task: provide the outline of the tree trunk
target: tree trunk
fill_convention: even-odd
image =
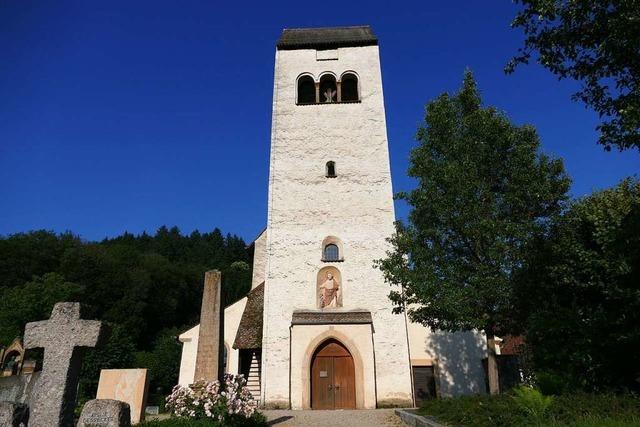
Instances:
[[[491,395],[496,395],[500,393],[499,386],[499,377],[497,361],[495,345],[495,336],[491,335],[487,335],[487,371],[488,375],[489,391]]]

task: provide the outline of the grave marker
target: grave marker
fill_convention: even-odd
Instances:
[[[83,348],[96,346],[100,343],[104,329],[100,321],[80,319],[80,304],[71,302],[61,302],[55,304],[49,320],[28,323],[25,328],[25,349],[44,348],[44,357],[42,373],[38,382],[30,413],[29,427],[38,427],[73,426],[74,411],[77,395],[77,389],[83,354]]]

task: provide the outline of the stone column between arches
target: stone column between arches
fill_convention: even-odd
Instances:
[[[356,409],[376,409],[376,391],[372,329],[372,324],[334,324],[330,325],[291,325],[291,362],[290,377],[291,409],[311,409],[311,365],[314,352],[325,340],[333,338],[341,342],[349,351],[353,358],[355,370],[356,392]]]

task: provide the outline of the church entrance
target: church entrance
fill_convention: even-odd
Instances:
[[[356,405],[355,384],[355,371],[353,358],[349,351],[338,341],[332,339],[324,342],[316,351],[312,359],[311,372],[311,409],[355,409]]]

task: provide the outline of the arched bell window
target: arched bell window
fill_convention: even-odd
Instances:
[[[359,101],[359,96],[358,79],[356,75],[352,73],[345,73],[341,79],[341,102],[350,102]]]
[[[326,163],[326,177],[329,178],[333,178],[337,177],[336,170],[335,162],[331,161],[330,161]]]
[[[314,79],[310,75],[305,75],[298,78],[297,95],[297,104],[312,104],[316,103],[316,92]]]
[[[337,102],[337,85],[336,80],[334,76],[330,74],[326,74],[321,77],[320,82],[319,93],[320,103],[328,103]]]

